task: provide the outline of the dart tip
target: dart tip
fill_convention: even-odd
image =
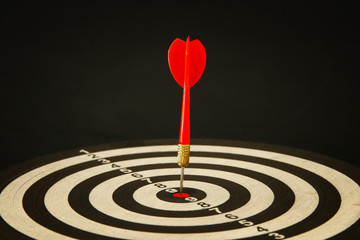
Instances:
[[[186,41],[189,42],[190,42],[190,36],[188,36]]]

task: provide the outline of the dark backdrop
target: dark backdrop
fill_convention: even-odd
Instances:
[[[177,138],[179,130],[182,90],[172,78],[167,63],[167,50],[174,38],[200,39],[207,51],[207,65],[202,78],[191,90],[191,117],[193,138],[232,139],[268,143],[304,149],[320,153],[358,165],[359,135],[358,65],[359,41],[355,37],[359,30],[357,21],[359,9],[348,3],[304,3],[241,1],[149,1],[97,1],[93,3],[81,1],[46,3],[12,1],[2,6],[2,44],[4,63],[1,75],[1,137],[3,141],[1,155],[2,168],[31,158],[54,152],[84,146],[126,140],[166,138]]]

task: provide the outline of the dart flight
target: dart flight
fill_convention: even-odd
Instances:
[[[181,168],[180,187],[180,194],[182,193],[184,176],[184,168],[189,164],[190,148],[190,88],[196,84],[202,75],[206,64],[206,52],[201,42],[198,39],[190,41],[190,37],[188,37],[186,42],[178,38],[174,40],[169,49],[168,54],[168,61],[171,73],[176,81],[183,89],[182,109],[180,130],[177,161],[178,159],[178,164]]]

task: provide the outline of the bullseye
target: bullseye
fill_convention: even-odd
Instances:
[[[29,171],[23,172],[12,172],[11,176],[15,176],[5,184],[0,195],[0,231],[9,234],[9,239],[33,238],[38,239],[164,239],[168,240],[193,239],[273,239],[327,239],[336,235],[341,239],[355,239],[360,213],[360,193],[358,169],[354,167],[345,168],[344,163],[328,158],[322,160],[320,156],[307,153],[300,156],[298,150],[289,150],[272,146],[262,149],[255,145],[234,142],[231,146],[203,145],[193,144],[191,163],[186,170],[183,192],[180,195],[178,166],[176,164],[176,145],[168,145],[150,144],[146,146],[142,146],[114,144],[109,146],[101,151],[82,150],[66,155],[74,157],[63,158],[63,154],[57,159],[40,162]],[[341,165],[341,172],[335,167]],[[8,176],[6,171],[0,176]]]
[[[181,192],[183,193],[174,193],[173,196],[175,197],[179,197],[184,198],[189,197],[191,196],[187,193]]]

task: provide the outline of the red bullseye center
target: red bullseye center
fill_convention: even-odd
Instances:
[[[173,196],[176,197],[188,197],[191,196],[187,193],[174,193]]]

